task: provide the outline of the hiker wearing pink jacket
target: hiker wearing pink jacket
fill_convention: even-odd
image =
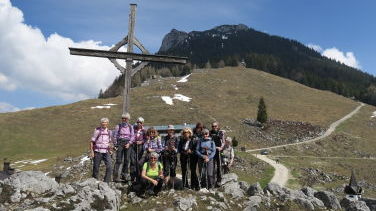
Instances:
[[[103,160],[106,166],[106,173],[104,179],[105,182],[110,182],[111,178],[112,166],[111,154],[111,150],[113,146],[112,131],[107,128],[109,122],[108,118],[102,118],[101,121],[101,126],[95,129],[92,137],[90,143],[90,157],[93,158],[93,174],[92,176],[97,179],[98,179],[99,169],[101,161]]]

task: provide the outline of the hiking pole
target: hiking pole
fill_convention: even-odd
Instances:
[[[204,164],[206,163],[203,163],[201,169],[199,183],[200,189],[202,189],[202,183],[204,168]]]
[[[190,170],[190,157],[191,156],[187,155],[188,159],[187,157],[187,164],[186,162],[187,166],[186,173],[184,184],[188,186],[188,177],[189,173],[188,173]],[[191,178],[191,182],[192,184],[192,180]]]
[[[208,176],[209,178],[208,172],[209,174],[208,165],[209,159],[208,148],[206,148],[205,153],[207,157],[208,161],[208,162],[203,161],[205,162],[206,177],[206,182],[207,190],[209,190],[209,184],[208,183],[209,179]]]
[[[173,168],[171,169],[176,169],[175,160],[176,162],[174,154],[172,158],[173,164],[172,162]],[[175,180],[175,176],[172,180],[173,180],[172,189],[174,189]]]
[[[138,145],[136,141],[136,165],[135,163],[136,167],[136,182],[140,181],[139,180],[139,163],[138,165],[139,159],[138,160],[139,153],[139,149],[138,151],[139,143]]]

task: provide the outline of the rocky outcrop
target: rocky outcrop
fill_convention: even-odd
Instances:
[[[346,197],[341,200],[340,204],[344,210],[349,211],[370,211],[370,209],[367,205],[366,202],[357,200],[353,199],[355,198]]]
[[[92,178],[84,181],[71,184],[58,184],[54,179],[47,176],[42,172],[36,171],[27,171],[17,173],[5,180],[0,185],[1,190],[0,197],[0,204],[4,204],[7,210],[17,208],[37,210],[49,210],[53,209],[62,210],[118,210],[120,206],[120,191],[110,188],[108,184]]]
[[[188,197],[182,198],[184,197],[179,197],[178,199],[174,201],[174,203],[180,210],[185,211],[191,209],[196,206],[197,206],[196,197],[189,195]]]
[[[116,210],[124,209],[157,210],[165,210],[165,208],[186,211],[205,209],[211,210],[286,210],[299,208],[299,210],[317,210],[330,209],[334,210],[338,209],[363,211],[374,210],[375,200],[362,198],[359,202],[351,198],[346,198],[342,199],[340,204],[337,198],[333,193],[325,191],[317,191],[309,187],[302,188],[301,190],[294,190],[270,183],[263,190],[259,183],[249,185],[245,182],[239,182],[236,174],[224,174],[220,188],[198,191],[188,190],[178,191],[174,190],[162,191],[159,195],[148,198],[141,196],[137,196],[135,192],[129,192],[128,185],[119,183],[112,183],[108,184],[92,178],[86,179],[80,182],[75,182],[68,184],[58,184],[53,179],[38,171],[27,171],[18,173],[5,180],[0,182],[0,211],[5,210]]]
[[[319,191],[314,194],[314,196],[322,201],[327,208],[332,209],[340,209],[341,207],[341,206],[337,198],[333,193],[326,191]]]
[[[247,194],[251,196],[258,195],[262,195],[264,193],[262,188],[261,187],[261,186],[258,182],[255,184],[250,185],[247,191]]]
[[[187,33],[183,31],[179,31],[175,29],[172,29],[163,39],[162,44],[159,50],[159,52],[163,52],[168,50],[174,47],[178,46],[184,42],[188,37],[188,33]]]

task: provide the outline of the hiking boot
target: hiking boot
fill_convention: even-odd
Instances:
[[[125,181],[131,181],[131,177],[130,174],[126,174],[122,176],[122,179]]]
[[[113,179],[113,182],[119,183],[124,181],[118,177],[117,177]]]

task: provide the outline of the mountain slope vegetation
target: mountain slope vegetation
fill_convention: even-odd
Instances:
[[[269,117],[273,119],[308,122],[325,127],[346,114],[357,106],[357,102],[330,92],[313,89],[292,81],[267,73],[253,69],[234,67],[225,67],[227,68],[197,70],[188,77],[188,82],[182,83],[177,82],[178,78],[164,78],[151,81],[149,86],[133,88],[131,92],[131,119],[133,123],[138,116],[144,116],[146,125],[161,125],[203,122],[207,125],[214,120],[219,121],[224,129],[228,130],[230,136],[236,136],[242,146],[255,147],[243,132],[241,121],[246,118],[256,118],[258,101],[263,95],[267,108]],[[80,155],[88,150],[88,142],[94,128],[98,126],[100,117],[109,117],[112,129],[120,120],[122,97],[115,98],[84,100],[73,104],[9,113],[0,114],[0,124],[1,128],[0,139],[0,152],[1,158],[7,157],[13,161],[28,159],[40,159],[44,158],[53,159],[61,157]],[[168,96],[172,97],[176,94],[181,94],[193,99],[189,102],[173,100],[174,105],[167,105],[160,96]],[[109,103],[117,104],[108,109],[90,108]]]
[[[185,56],[189,57],[192,66],[201,68],[208,67],[216,68],[226,66],[238,66],[241,62],[248,67],[257,69],[290,79],[314,88],[331,91],[347,97],[354,97],[367,103],[376,105],[376,77],[323,56],[318,52],[295,40],[271,35],[255,30],[244,25],[222,25],[206,31],[194,31],[187,33],[173,29],[170,33],[165,36],[158,54],[163,54]]]

